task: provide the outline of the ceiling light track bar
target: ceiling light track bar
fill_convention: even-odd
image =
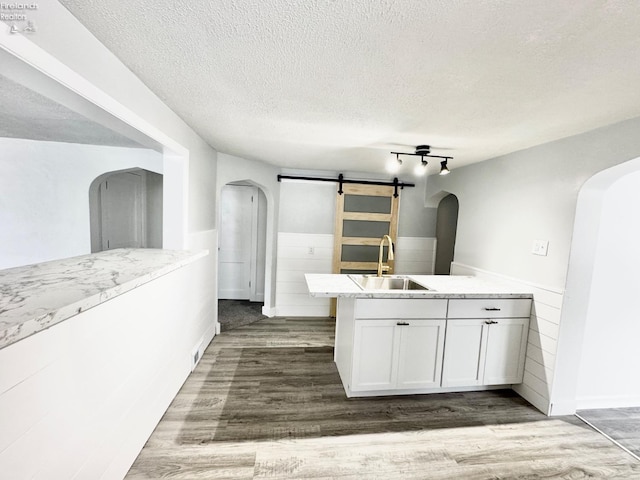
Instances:
[[[426,154],[418,153],[395,152],[390,152],[391,154],[398,155],[406,155],[422,157],[437,158],[448,160],[453,160],[453,157],[447,156],[442,156]]]
[[[339,183],[338,194],[343,194],[343,184],[375,185],[382,186],[394,186],[394,197],[398,197],[398,188],[403,189],[406,187],[415,187],[416,184],[400,182],[397,177],[390,182],[362,180],[352,180],[344,178],[343,174],[339,174],[338,178],[314,177],[287,175],[277,175],[278,182],[284,179],[330,182]]]

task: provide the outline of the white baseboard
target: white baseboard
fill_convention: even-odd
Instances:
[[[201,359],[204,352],[215,336],[217,334],[219,334],[220,324],[217,322],[213,322],[205,332],[198,343],[196,348],[193,349],[190,360],[191,366],[191,371],[193,371]],[[198,361],[194,361],[194,356],[197,354]]]
[[[613,408],[619,408],[640,407],[640,396],[614,396],[610,397],[590,397],[577,399],[576,404],[576,410],[596,409]]]
[[[327,317],[331,314],[328,306],[281,306],[277,308],[277,316],[284,317]]]
[[[549,411],[549,416],[553,416],[574,415],[577,409],[577,403],[574,401],[564,401],[560,402],[555,402],[550,404]]]
[[[270,318],[275,317],[277,313],[277,312],[276,308],[272,308],[265,306],[263,306],[262,309],[262,314]]]

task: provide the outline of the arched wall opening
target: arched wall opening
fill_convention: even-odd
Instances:
[[[140,168],[133,168],[105,173],[96,178],[91,184],[89,190],[91,245],[91,253],[116,248],[163,248],[163,175]]]
[[[263,304],[261,312],[269,312],[272,308],[272,272],[273,266],[272,257],[274,228],[273,198],[268,188],[252,180],[245,179],[230,181],[220,187],[217,195],[218,215],[218,301],[226,299],[242,299]],[[237,238],[243,238],[244,246],[238,245]],[[234,246],[242,247],[235,250]]]
[[[187,148],[160,130],[153,124],[95,87],[92,83],[23,37],[14,36],[1,40],[0,59],[2,75],[48,98],[81,114],[86,118],[124,135],[146,147],[162,153],[163,193],[163,248],[172,249],[184,249],[188,247],[188,202],[189,152]],[[116,170],[119,166],[110,168]]]
[[[262,189],[250,182],[232,182],[222,187],[220,198],[219,241],[218,278],[218,299],[245,300],[264,303],[267,200]]]
[[[449,275],[451,271],[451,264],[454,260],[455,244],[457,231],[457,227],[459,204],[458,199],[454,194],[450,194],[441,199],[437,208],[436,231],[436,248],[434,272],[437,275]]]
[[[573,235],[557,350],[556,369],[551,398],[551,414],[558,415],[574,413],[577,409],[640,406],[640,380],[634,370],[640,362],[640,351],[637,347],[637,339],[640,335],[640,324],[637,320],[637,299],[640,295],[640,284],[637,280],[637,273],[640,269],[640,222],[635,220],[640,217],[640,157],[598,173],[586,182],[579,193]]]

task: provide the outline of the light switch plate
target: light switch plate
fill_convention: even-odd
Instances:
[[[533,243],[532,252],[535,255],[546,256],[548,251],[548,249],[549,241],[547,240],[536,239]]]

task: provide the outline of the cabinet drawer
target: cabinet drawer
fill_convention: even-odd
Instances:
[[[488,299],[453,299],[449,300],[448,318],[516,318],[529,317],[531,309],[531,299],[510,299],[490,298]]]
[[[381,318],[392,319],[399,318],[403,319],[416,318],[421,318],[425,319],[432,318],[446,318],[447,308],[447,299],[358,299],[356,303],[356,312],[355,316],[358,318]]]

